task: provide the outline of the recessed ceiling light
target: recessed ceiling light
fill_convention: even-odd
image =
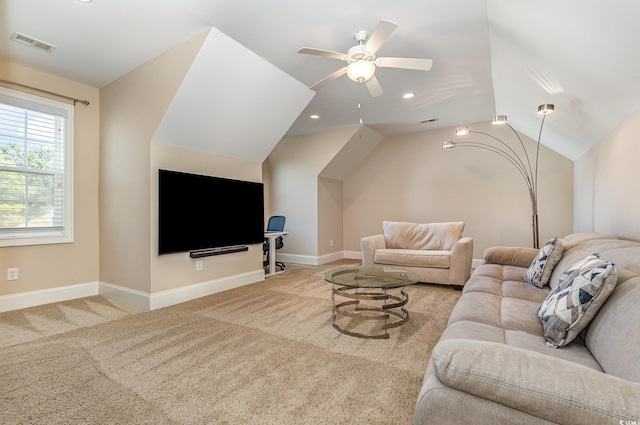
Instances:
[[[79,2],[88,3],[92,2],[94,0],[78,0]]]
[[[314,119],[319,119],[319,115],[315,114],[309,116],[311,117],[309,118]]]
[[[413,93],[409,92],[404,94],[401,96],[405,99],[409,99],[414,97],[416,95]]]

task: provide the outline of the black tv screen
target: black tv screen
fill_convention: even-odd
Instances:
[[[231,246],[264,243],[264,205],[263,184],[259,183],[165,170],[159,169],[159,254],[165,254]]]

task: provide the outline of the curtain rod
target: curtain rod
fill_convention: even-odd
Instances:
[[[0,83],[1,82],[22,87],[40,92],[67,99],[73,101],[74,107],[78,102],[88,106],[90,104],[88,100],[82,100],[64,95],[33,87],[19,83],[3,79],[0,79]]]

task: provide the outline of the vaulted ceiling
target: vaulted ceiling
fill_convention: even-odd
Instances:
[[[379,56],[433,58],[433,68],[428,72],[380,67],[375,73],[384,93],[372,98],[364,85],[342,76],[301,102],[287,116],[285,136],[295,136],[363,122],[384,137],[483,121],[496,114],[507,115],[512,126],[536,140],[541,120],[536,111],[538,104],[554,103],[557,111],[546,120],[541,142],[571,159],[576,159],[640,106],[640,54],[636,53],[640,37],[640,2],[633,0],[539,0],[535,1],[475,0],[326,0],[318,3],[305,0],[264,1],[158,0],[94,0],[88,4],[75,0],[0,0],[0,58],[100,88],[172,47],[212,27],[304,86],[310,86],[345,65],[338,60],[295,53],[304,46],[345,53],[355,42],[352,35],[359,30],[371,31],[382,18],[399,25],[379,50]],[[221,72],[198,73],[190,87],[205,87],[216,79],[238,79],[252,89],[226,106],[236,111],[245,128],[252,125],[243,114],[243,106],[258,100],[262,108],[277,108],[291,88],[291,78],[279,78],[232,55],[217,58],[212,68],[220,67]],[[14,31],[57,46],[53,53],[46,53],[9,39]],[[401,98],[406,91],[416,94],[412,99]],[[222,72],[227,66],[235,72]]]

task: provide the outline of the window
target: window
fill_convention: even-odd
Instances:
[[[0,246],[9,246],[73,242],[72,218],[73,122],[73,106],[7,89],[0,88]]]

